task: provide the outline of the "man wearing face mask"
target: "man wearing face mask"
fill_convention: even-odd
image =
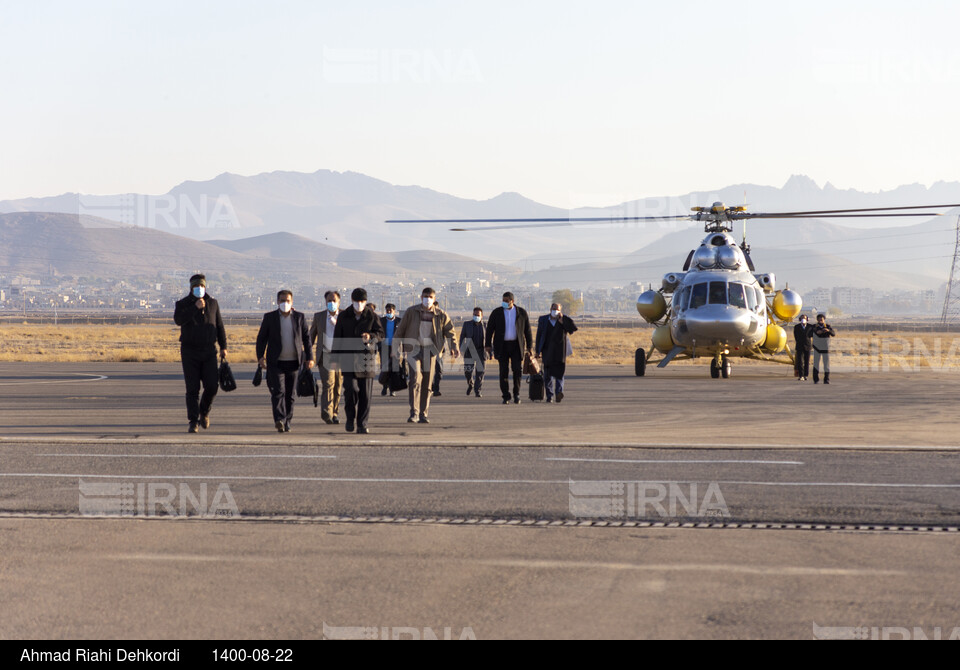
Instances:
[[[316,358],[322,390],[321,401],[321,417],[326,424],[340,424],[339,412],[343,382],[342,372],[334,363],[331,353],[335,327],[338,319],[341,297],[339,293],[331,290],[325,293],[326,307],[324,311],[315,313],[309,332],[311,346],[316,345]]]
[[[492,353],[499,363],[500,373],[500,386],[504,405],[510,402],[509,374],[512,367],[513,375],[513,404],[520,404],[520,390],[522,378],[522,364],[524,352],[533,354],[533,338],[528,314],[524,309],[516,305],[514,296],[511,292],[503,293],[501,306],[493,310],[488,321],[486,332],[485,349],[488,355]]]
[[[454,358],[459,357],[459,349],[454,341],[454,326],[448,315],[436,305],[436,291],[429,287],[423,289],[420,303],[410,307],[405,311],[396,335],[406,354],[409,372],[408,388],[410,408],[408,423],[429,424],[428,416],[431,396],[432,380],[438,355],[443,350],[445,343],[449,341]]]
[[[382,387],[381,396],[395,397],[396,393],[390,389],[390,379],[391,373],[399,371],[398,361],[393,348],[394,337],[398,323],[395,304],[389,303],[385,306],[385,314],[380,321],[385,334],[380,350],[381,362],[381,381]]]
[[[809,325],[807,315],[802,315],[794,331],[796,344],[794,353],[795,357],[795,371],[797,379],[801,382],[806,381],[809,375],[811,352],[811,340],[813,327]]]
[[[260,367],[266,370],[267,385],[270,390],[275,426],[279,433],[290,432],[297,378],[300,367],[305,363],[310,370],[314,368],[314,360],[305,315],[293,309],[293,292],[282,289],[277,295],[278,309],[265,314],[256,340],[256,353]]]
[[[569,336],[578,330],[572,319],[562,314],[561,304],[553,303],[550,314],[539,317],[536,341],[536,353],[543,363],[544,385],[546,392],[546,402],[551,403],[555,399],[558,404],[563,400],[565,368],[569,342]]]
[[[352,306],[341,312],[335,328],[332,352],[336,363],[343,372],[347,432],[369,433],[368,424],[374,379],[379,373],[376,359],[378,344],[384,339],[384,331],[379,318],[368,304],[366,289],[358,288],[351,293]]]
[[[186,401],[190,433],[198,433],[200,427],[207,429],[210,425],[209,414],[218,389],[217,344],[220,349],[220,359],[225,361],[227,357],[227,340],[218,302],[206,293],[206,277],[200,273],[190,277],[190,294],[178,301],[175,306],[174,321],[181,329],[181,358],[186,387]],[[200,393],[201,383],[203,388],[202,399]]]
[[[463,356],[464,372],[467,382],[467,396],[474,392],[477,398],[483,397],[481,392],[484,375],[484,361],[485,327],[483,323],[483,311],[481,307],[476,307],[470,320],[464,322],[462,326],[459,341],[460,349]]]

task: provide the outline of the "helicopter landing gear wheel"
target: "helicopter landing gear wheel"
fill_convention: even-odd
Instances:
[[[712,359],[710,366],[710,373],[712,379],[716,379],[720,378],[721,374],[721,367],[718,363],[716,359]]]
[[[646,361],[646,353],[644,349],[640,348],[635,351],[635,373],[637,377],[645,377]]]
[[[722,378],[727,379],[729,378],[732,372],[732,364],[728,358],[724,357],[721,367],[721,374]]]

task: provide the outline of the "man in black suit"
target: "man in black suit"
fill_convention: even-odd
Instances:
[[[267,384],[271,394],[274,422],[279,433],[290,432],[297,378],[300,367],[305,363],[311,371],[314,366],[314,359],[305,315],[292,309],[293,295],[290,290],[281,290],[277,295],[278,309],[265,314],[256,340],[256,353],[260,367],[266,369]]]
[[[796,344],[795,349],[795,374],[799,381],[806,381],[809,375],[811,352],[811,340],[813,327],[809,325],[807,315],[802,315],[794,330]]]
[[[352,305],[340,313],[334,332],[332,354],[336,365],[343,371],[345,409],[347,421],[345,431],[369,434],[368,424],[374,377],[378,376],[377,352],[378,345],[385,335],[380,319],[368,304],[366,289],[358,288],[353,290],[351,297]]]
[[[500,386],[504,405],[508,404],[510,399],[509,373],[511,368],[513,372],[513,404],[520,404],[520,389],[522,378],[523,353],[533,354],[533,338],[528,314],[524,309],[516,305],[514,296],[510,291],[503,294],[501,306],[493,310],[488,321],[485,342],[485,350],[488,355],[492,353],[499,363],[500,373]]]
[[[200,427],[206,429],[210,426],[209,413],[218,390],[217,343],[220,349],[220,360],[225,361],[227,357],[227,340],[218,302],[206,293],[206,280],[203,274],[195,274],[190,279],[190,294],[177,302],[175,306],[174,321],[181,329],[181,358],[186,387],[186,401],[190,433],[198,433]],[[204,396],[200,397],[201,382]]]
[[[477,398],[482,398],[482,385],[484,376],[485,354],[483,353],[485,341],[485,327],[483,323],[483,309],[476,306],[473,311],[473,318],[463,323],[459,340],[460,349],[463,355],[464,369],[464,374],[467,381],[467,396],[474,392]]]
[[[539,317],[536,341],[536,353],[543,363],[544,384],[546,393],[546,402],[551,403],[555,397],[557,403],[562,402],[564,395],[564,382],[566,359],[568,350],[569,336],[578,330],[572,319],[562,314],[561,304],[553,303],[550,314]]]

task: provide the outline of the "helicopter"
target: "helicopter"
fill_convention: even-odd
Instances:
[[[758,272],[751,256],[751,247],[747,244],[746,225],[747,220],[780,219],[940,216],[944,213],[929,210],[957,208],[957,204],[763,213],[748,212],[746,205],[729,207],[719,201],[708,207],[692,207],[692,214],[674,216],[505,219],[393,220],[385,223],[498,224],[479,227],[457,227],[449,230],[459,232],[589,225],[644,221],[702,221],[706,235],[699,247],[689,252],[681,271],[666,273],[658,290],[648,290],[639,296],[636,307],[641,317],[655,327],[650,349],[638,348],[635,352],[635,375],[644,378],[649,363],[663,369],[674,361],[709,357],[711,379],[728,378],[732,375],[732,358],[742,358],[793,365],[795,360],[787,342],[786,325],[800,314],[803,308],[803,298],[787,285],[778,290],[775,274]],[[743,221],[743,240],[738,244],[733,236],[733,223]]]

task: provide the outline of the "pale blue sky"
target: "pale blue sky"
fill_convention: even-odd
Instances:
[[[635,0],[552,1],[160,2],[0,0],[0,199],[63,193],[165,192],[182,180],[206,180],[222,172],[353,170],[399,184],[416,184],[480,200],[511,190],[552,205],[612,204],[647,195],[670,195],[746,182],[779,186],[794,172],[847,189],[877,190],[905,183],[960,180],[960,135],[954,126],[960,105],[960,4],[953,1],[879,2],[643,2]]]

